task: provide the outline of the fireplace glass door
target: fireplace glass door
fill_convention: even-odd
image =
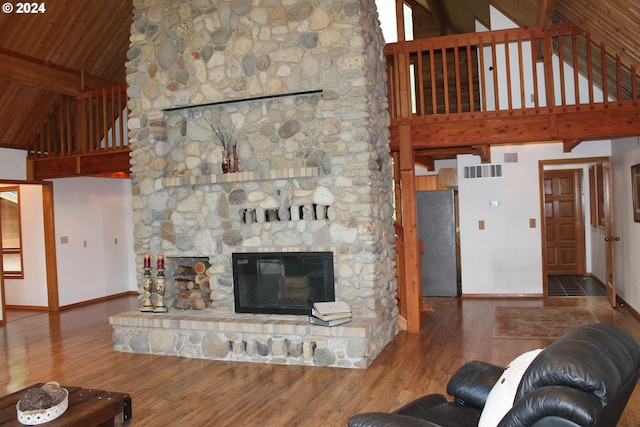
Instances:
[[[314,302],[325,301],[333,301],[335,297],[334,285],[333,252],[302,252],[290,253],[279,252],[277,253],[236,253],[232,254],[233,264],[235,308],[236,312],[241,313],[304,314],[309,314]]]

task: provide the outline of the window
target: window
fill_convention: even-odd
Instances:
[[[19,187],[0,187],[0,209],[2,233],[3,270],[5,278],[23,278],[22,248],[21,241],[20,207],[19,200]]]

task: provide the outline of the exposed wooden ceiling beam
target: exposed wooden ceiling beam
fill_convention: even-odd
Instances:
[[[444,12],[439,0],[423,0],[428,4],[428,8],[431,12],[434,20],[438,25],[440,34],[445,35],[451,33],[451,24]]]
[[[556,4],[556,0],[538,0],[538,25],[544,28],[544,29],[548,29],[551,25],[553,16],[555,12]]]
[[[83,88],[109,85],[115,83],[104,79],[93,76],[85,75],[80,71],[52,65],[44,63],[35,59],[23,56],[10,51],[0,49],[0,78],[9,81],[58,93],[77,96]]]
[[[568,139],[563,141],[563,151],[566,153],[570,152],[584,140],[582,139],[577,138],[575,139]]]
[[[484,163],[490,163],[491,161],[491,153],[490,146],[488,145],[481,145],[477,146],[474,146],[473,149],[474,153],[473,154],[477,155],[481,158],[481,162]]]

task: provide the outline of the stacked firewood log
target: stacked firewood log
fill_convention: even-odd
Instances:
[[[177,297],[174,302],[174,308],[185,309],[194,309],[201,310],[211,306],[211,300],[210,295],[212,291],[210,285],[211,274],[205,263],[201,261],[197,261],[192,265],[178,265],[175,283],[179,291]]]

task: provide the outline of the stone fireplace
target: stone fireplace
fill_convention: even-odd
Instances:
[[[134,220],[139,286],[142,294],[142,261],[145,254],[163,254],[169,263],[185,258],[206,263],[208,289],[200,311],[178,303],[180,281],[169,279],[166,285],[167,313],[126,312],[112,317],[114,348],[121,351],[252,362],[366,368],[397,333],[397,319],[392,182],[383,42],[374,0],[231,0],[134,0],[134,16],[127,67]],[[302,252],[332,253],[335,298],[348,303],[354,315],[352,322],[329,328],[309,324],[307,314],[236,313],[232,259],[234,253],[297,253]],[[211,123],[226,122],[229,139],[225,148]],[[231,174],[223,172],[223,150],[235,153]]]

